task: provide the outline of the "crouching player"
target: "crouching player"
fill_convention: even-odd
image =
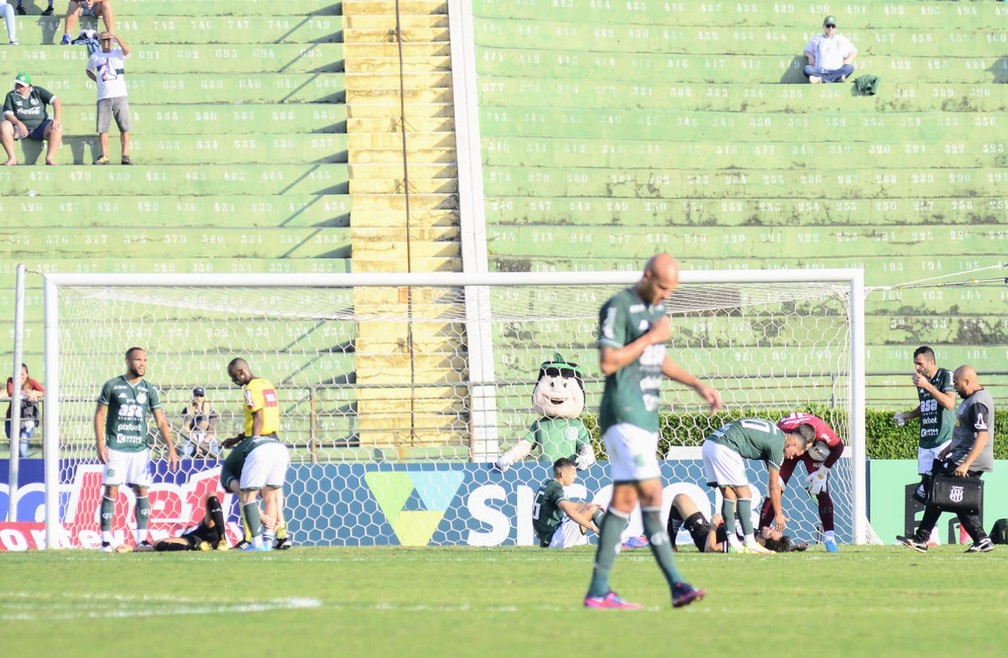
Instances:
[[[685,526],[698,550],[703,553],[727,553],[729,544],[725,527],[719,514],[713,515],[712,519],[708,520],[688,495],[680,493],[673,498],[667,528],[673,550],[677,551],[676,538],[680,529]],[[756,537],[756,541],[765,548],[773,552],[805,551],[809,545],[805,542],[796,542],[787,535],[767,526]]]
[[[587,530],[598,533],[598,525],[605,513],[600,506],[590,503],[577,503],[568,499],[563,488],[573,484],[577,476],[577,467],[574,461],[565,457],[556,460],[553,465],[553,477],[543,482],[536,494],[533,506],[533,526],[541,548],[565,548],[589,543],[585,534]]]
[[[804,463],[808,476],[806,490],[817,500],[819,515],[824,535],[824,545],[827,552],[835,553],[839,551],[835,538],[834,507],[829,490],[828,481],[829,470],[840,458],[844,449],[843,442],[825,421],[811,414],[798,412],[784,418],[778,422],[778,427],[786,433],[794,432],[802,425],[810,425],[815,433],[815,438],[808,450],[801,455],[785,459],[780,467],[779,476],[784,489],[799,462]],[[759,523],[760,530],[769,527],[774,517],[771,503],[768,499],[763,502]]]
[[[177,537],[172,537],[154,542],[153,551],[195,551],[228,550],[229,546],[226,536],[226,529],[222,506],[218,498],[211,494],[206,497],[204,517],[198,525],[187,528]],[[133,551],[152,550],[148,548],[135,548],[131,545],[123,544],[116,548],[117,552],[123,553]]]

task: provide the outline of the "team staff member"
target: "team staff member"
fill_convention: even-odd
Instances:
[[[995,408],[992,395],[979,384],[975,370],[970,365],[962,365],[953,373],[953,385],[963,401],[959,407],[951,443],[939,455],[941,463],[936,474],[950,475],[960,478],[980,478],[983,473],[992,471],[994,463],[993,451],[995,419]],[[897,536],[898,542],[926,554],[928,547],[927,540],[940,517],[941,509],[930,503],[926,507],[919,527],[915,535],[909,537]],[[958,513],[958,518],[962,527],[966,529],[974,541],[966,553],[990,552],[994,549],[992,543],[982,526],[978,514]]]

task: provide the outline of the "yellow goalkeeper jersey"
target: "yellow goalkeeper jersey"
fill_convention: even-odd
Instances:
[[[273,384],[260,377],[251,379],[243,388],[245,401],[245,419],[244,432],[245,436],[253,436],[253,419],[256,412],[262,410],[262,424],[260,435],[278,434],[280,427],[280,417],[277,396]]]

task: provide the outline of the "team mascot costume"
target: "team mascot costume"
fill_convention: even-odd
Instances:
[[[524,438],[498,458],[493,466],[502,472],[507,470],[517,461],[525,457],[538,447],[540,460],[552,462],[562,457],[573,459],[580,470],[586,469],[596,462],[588,430],[579,418],[585,407],[585,394],[581,370],[577,364],[566,361],[559,353],[555,353],[552,359],[541,364],[537,384],[532,394],[533,407],[542,416],[533,422]]]

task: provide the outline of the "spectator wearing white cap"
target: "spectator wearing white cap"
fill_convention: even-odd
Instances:
[[[825,16],[823,24],[823,34],[814,36],[804,50],[808,63],[803,72],[811,84],[839,82],[844,82],[855,70],[853,63],[857,56],[857,50],[847,38],[837,32],[837,21],[834,15]]]

